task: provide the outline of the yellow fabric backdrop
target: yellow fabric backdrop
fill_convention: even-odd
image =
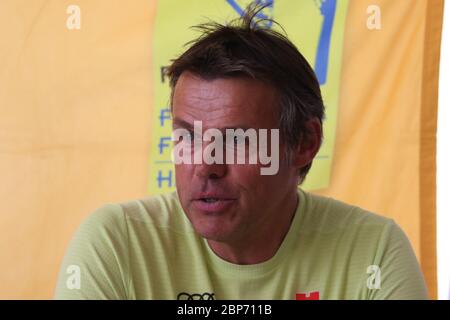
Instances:
[[[2,203],[0,218],[0,298],[43,299],[52,297],[58,269],[67,243],[81,220],[104,202],[118,202],[145,196],[147,187],[152,109],[152,30],[156,7],[156,1],[82,0],[72,1],[30,0],[1,0],[0,7],[0,196]],[[407,233],[421,262],[432,297],[436,297],[435,208],[435,139],[439,50],[443,5],[443,0],[350,0],[345,34],[338,123],[330,188],[319,192],[360,206],[395,219]],[[81,8],[81,30],[66,29],[67,8],[72,3]],[[382,30],[367,30],[368,5],[377,5],[381,8]]]

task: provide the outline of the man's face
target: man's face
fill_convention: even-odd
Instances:
[[[296,188],[296,168],[287,164],[284,158],[284,146],[280,142],[279,151],[279,169],[276,175],[261,175],[261,164],[206,164],[203,160],[201,164],[176,164],[175,169],[177,190],[182,207],[197,233],[210,240],[226,242],[234,242],[248,238],[249,234],[263,230],[269,230],[281,219],[276,219],[282,212],[277,212],[292,190]],[[184,72],[178,80],[173,97],[173,117],[174,129],[182,128],[192,130],[195,121],[201,121],[203,132],[213,127],[220,130],[241,128],[245,130],[249,128],[260,129],[278,129],[278,112],[276,91],[273,87],[262,82],[242,77],[236,78],[222,78],[211,80],[205,80],[189,72]],[[209,143],[203,141],[203,149]]]

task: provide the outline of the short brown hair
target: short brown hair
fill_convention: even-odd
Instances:
[[[210,22],[192,27],[202,32],[200,37],[185,44],[190,45],[188,49],[176,59],[172,60],[172,64],[166,70],[172,91],[171,106],[175,87],[179,78],[183,72],[189,71],[205,79],[212,79],[228,77],[248,77],[270,83],[276,88],[279,98],[279,127],[282,139],[286,142],[288,159],[292,151],[296,149],[303,139],[308,139],[310,134],[305,125],[306,121],[312,118],[318,118],[321,124],[324,116],[324,107],[319,83],[313,70],[307,61],[291,41],[282,33],[269,29],[259,27],[257,15],[265,6],[249,6],[243,16],[225,25],[214,22]],[[300,183],[302,183],[312,164],[312,162],[300,169]],[[281,27],[276,21],[264,18],[264,22],[269,21]]]

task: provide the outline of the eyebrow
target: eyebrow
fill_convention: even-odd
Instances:
[[[177,127],[180,127],[185,128],[192,131],[194,129],[193,125],[182,119],[175,117],[173,120],[173,125]]]
[[[194,129],[194,125],[182,119],[175,117],[173,120],[173,124],[174,126],[188,129],[189,131],[193,131]],[[228,129],[235,129],[233,130],[240,129],[246,131],[252,127],[245,126],[241,126],[237,125],[239,126],[228,127],[230,126],[215,128],[217,129],[223,132],[224,132]]]

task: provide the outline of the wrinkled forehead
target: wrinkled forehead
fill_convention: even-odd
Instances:
[[[205,79],[189,72],[184,72],[178,80],[173,92],[172,103],[173,118],[181,119],[186,122],[203,121],[207,125],[232,125],[237,122],[247,127],[266,127],[275,128],[278,124],[279,111],[277,90],[274,87],[267,83],[246,77],[232,77],[209,79]]]

